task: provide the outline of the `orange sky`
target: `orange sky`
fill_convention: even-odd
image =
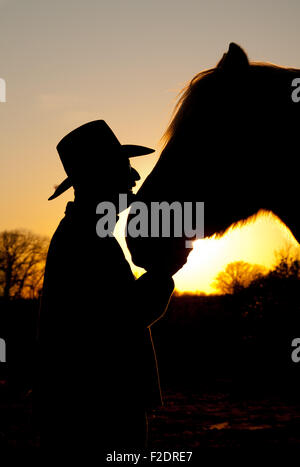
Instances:
[[[41,234],[51,235],[63,214],[66,201],[73,198],[71,190],[55,201],[47,201],[54,185],[63,180],[65,175],[55,149],[60,138],[77,126],[87,121],[102,118],[106,120],[123,144],[140,144],[159,149],[159,140],[166,128],[178,93],[185,83],[202,69],[214,66],[227,49],[229,42],[234,41],[243,46],[252,60],[266,60],[283,65],[300,67],[298,44],[299,36],[300,3],[295,0],[284,2],[277,0],[229,1],[169,0],[148,2],[139,0],[114,0],[109,2],[69,0],[42,2],[38,0],[0,0],[0,78],[5,79],[7,88],[7,103],[0,103],[0,152],[1,156],[0,189],[0,230],[24,227]],[[227,235],[221,240],[200,240],[185,267],[175,277],[177,287],[181,290],[197,290],[212,291],[210,284],[218,271],[231,261],[242,260],[270,266],[274,261],[274,252],[293,240],[286,230],[273,220],[262,219],[251,225]],[[144,179],[158,159],[158,151],[153,155],[135,159],[133,163]]]

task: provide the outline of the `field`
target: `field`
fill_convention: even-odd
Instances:
[[[300,446],[300,388],[299,367],[291,359],[291,341],[298,329],[294,310],[284,314],[290,319],[278,320],[282,309],[277,303],[277,310],[272,316],[272,320],[256,316],[250,319],[246,311],[248,304],[239,297],[225,296],[178,296],[174,295],[165,316],[151,328],[156,349],[161,379],[164,405],[149,412],[149,449],[156,451],[192,451],[196,454],[207,448],[263,448],[274,447],[287,448]],[[39,448],[39,434],[35,426],[32,408],[34,371],[34,338],[38,303],[29,301],[11,304],[2,314],[2,324],[8,343],[8,356],[10,364],[1,365],[0,392],[0,445],[19,448]]]

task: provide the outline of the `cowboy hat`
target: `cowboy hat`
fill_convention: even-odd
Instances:
[[[107,165],[115,167],[120,159],[135,157],[148,154],[153,153],[154,149],[142,146],[134,145],[121,145],[121,144],[111,129],[104,120],[95,120],[82,125],[69,133],[58,143],[57,150],[65,171],[68,176],[61,184],[56,187],[54,194],[47,199],[53,200],[70,188],[73,184],[72,179],[73,175],[80,175],[83,166],[82,162],[84,153],[86,166],[92,166],[92,170],[101,163],[102,167],[104,163],[101,155],[109,156],[109,160],[105,159]]]

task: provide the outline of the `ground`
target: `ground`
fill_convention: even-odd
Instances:
[[[255,396],[234,391],[230,385],[221,385],[212,389],[182,390],[166,390],[164,396],[164,407],[152,411],[149,415],[149,449],[156,451],[189,451],[198,452],[205,448],[247,448],[278,447],[282,448],[295,447],[300,447],[300,403],[295,396],[291,397],[287,394],[281,395]],[[0,432],[0,444],[14,448],[35,447],[40,446],[38,436],[34,435],[32,427],[32,393],[30,392],[15,397],[10,402],[3,396],[0,408],[1,419]],[[1,387],[2,396],[6,395],[3,387]]]

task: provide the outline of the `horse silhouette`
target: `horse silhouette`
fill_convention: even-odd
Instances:
[[[183,90],[174,112],[173,118],[164,136],[164,146],[158,162],[138,192],[136,200],[146,203],[166,201],[170,203],[176,201],[204,202],[204,236],[221,235],[233,224],[241,220],[245,220],[262,209],[271,211],[285,223],[299,242],[300,234],[298,201],[299,191],[299,175],[297,163],[300,104],[291,96],[295,90],[295,78],[300,78],[300,70],[263,62],[249,62],[247,55],[239,45],[231,43],[228,51],[214,68],[205,70],[196,75]],[[134,263],[146,269],[168,269],[173,274],[183,265],[190,251],[186,246],[184,236],[178,238],[171,234],[167,239],[161,235],[156,238],[147,237],[127,238],[127,243]]]

